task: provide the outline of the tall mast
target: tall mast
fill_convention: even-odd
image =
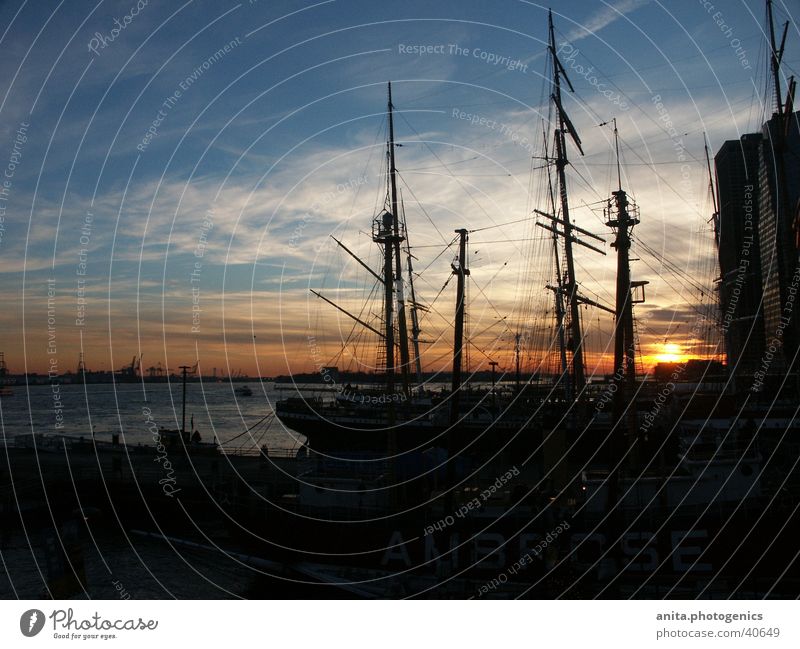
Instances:
[[[411,304],[410,310],[411,318],[411,339],[414,350],[414,360],[418,390],[422,393],[423,389],[423,382],[420,349],[420,335],[421,331],[419,321],[418,313],[419,307],[416,298],[413,275],[412,257],[409,239],[407,235],[405,240],[406,248],[407,265]],[[405,227],[405,214],[404,205],[401,196],[401,212],[403,220],[403,224]]]
[[[615,232],[615,240],[611,245],[617,250],[617,278],[616,287],[613,385],[615,389],[613,397],[613,427],[610,440],[611,464],[613,468],[608,478],[607,509],[612,530],[611,535],[616,534],[613,524],[618,513],[617,506],[620,487],[621,466],[623,458],[636,456],[634,446],[637,440],[638,426],[635,396],[636,392],[635,349],[633,310],[635,288],[643,288],[647,281],[631,282],[630,259],[631,236],[634,226],[639,224],[638,209],[622,188],[619,152],[619,138],[616,119],[613,119],[618,173],[618,189],[612,192],[613,204],[609,201],[607,226]]]
[[[635,346],[633,322],[633,302],[632,287],[643,286],[642,282],[632,283],[631,279],[629,254],[632,230],[640,222],[636,215],[637,207],[630,203],[626,193],[621,187],[621,174],[618,174],[618,190],[612,192],[614,206],[609,208],[607,226],[616,232],[615,240],[611,245],[617,250],[617,271],[615,317],[615,344],[614,381],[617,386],[614,396],[614,422],[621,432],[626,411],[628,434],[632,438],[636,431],[636,410],[633,402],[635,394]],[[614,133],[618,168],[619,170],[619,140],[616,119],[614,119]]]
[[[394,320],[394,271],[393,259],[395,232],[397,227],[395,215],[385,209],[373,222],[373,241],[383,246],[384,254],[383,276],[384,292],[385,361],[386,389],[387,394],[393,394],[395,381]],[[391,117],[391,100],[389,100],[389,120],[390,130],[388,146],[388,153],[390,172],[390,183],[394,182],[393,163],[393,137]]]
[[[386,392],[390,394],[394,393],[394,343],[393,320],[393,290],[392,251],[393,245],[391,236],[384,236],[384,254],[385,316]],[[386,229],[391,228],[391,223],[385,218],[383,225]],[[384,217],[388,215],[384,213]]]
[[[568,369],[564,326],[565,312],[561,267],[558,243],[558,233],[553,231],[553,251],[555,271],[557,280],[556,286],[552,287],[555,301],[555,310],[559,347],[561,376],[564,383],[564,392],[567,402],[572,402],[572,394],[570,376]],[[556,201],[553,188],[551,169],[547,164],[548,193],[552,214],[556,214]],[[543,138],[545,159],[549,159],[546,130],[543,124]]]
[[[409,382],[409,371],[410,367],[408,341],[403,284],[403,277],[400,244],[403,238],[401,234],[398,207],[398,198],[396,178],[397,173],[395,161],[395,152],[391,82],[388,82],[388,121],[389,141],[388,145],[391,211],[393,219],[395,274],[395,290],[397,302],[398,331],[400,346],[401,372],[404,392],[408,397],[410,393]]]
[[[564,287],[569,305],[573,379],[572,383],[576,398],[580,398],[581,393],[585,385],[585,375],[579,305],[572,247],[573,237],[566,182],[565,168],[568,164],[565,134],[568,130],[580,151],[580,141],[569,119],[563,110],[561,94],[561,76],[564,71],[556,52],[552,11],[549,11],[549,47],[552,59],[554,92],[551,97],[556,110],[558,127],[555,132],[556,146],[556,167],[561,203],[563,232],[567,270],[567,276]],[[571,88],[569,81],[565,75],[565,79]]]
[[[451,426],[458,421],[459,413],[459,398],[461,383],[461,369],[463,349],[465,302],[465,278],[470,274],[466,266],[466,245],[468,238],[468,230],[460,229],[455,232],[460,236],[459,247],[458,263],[452,265],[453,273],[457,278],[457,290],[455,320],[452,376],[451,397]]]

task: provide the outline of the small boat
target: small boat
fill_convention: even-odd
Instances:
[[[242,396],[249,397],[253,395],[251,388],[246,385],[235,388],[234,393],[238,396]]]

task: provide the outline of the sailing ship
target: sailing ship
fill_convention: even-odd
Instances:
[[[428,591],[444,581],[456,596],[487,594],[487,576],[494,576],[492,594],[543,596],[598,596],[724,593],[746,586],[760,592],[749,558],[758,557],[763,573],[775,577],[782,566],[781,549],[799,525],[797,511],[775,506],[775,487],[786,485],[763,465],[781,445],[776,433],[798,432],[791,410],[777,412],[775,404],[703,387],[702,380],[642,380],[636,373],[638,344],[633,306],[643,302],[646,282],[632,279],[630,254],[640,210],[624,188],[617,121],[612,119],[617,182],[605,209],[605,222],[612,232],[616,259],[615,303],[611,308],[581,293],[573,245],[605,254],[602,238],[573,223],[566,174],[569,165],[568,142],[582,155],[583,144],[563,104],[562,88],[574,89],[558,56],[552,14],[548,18],[553,147],[544,149],[548,172],[547,199],[536,225],[551,235],[555,278],[546,288],[552,293],[559,369],[552,386],[525,385],[497,408],[489,394],[470,399],[461,381],[468,230],[458,229],[459,252],[452,268],[457,282],[451,391],[436,395],[416,395],[407,371],[413,361],[402,344],[407,337],[398,244],[406,239],[405,223],[398,219],[391,90],[388,105],[389,204],[373,223],[373,239],[384,251],[383,273],[373,275],[385,288],[384,331],[375,331],[385,344],[385,389],[370,396],[383,399],[384,408],[362,407],[351,388],[332,403],[296,397],[275,404],[277,417],[288,427],[307,436],[310,453],[296,492],[278,497],[273,517],[245,518],[248,528],[260,530],[292,561],[315,561],[314,577],[342,587],[370,583],[377,594],[397,596]],[[587,380],[581,307],[594,307],[614,315],[614,374],[600,386]],[[488,449],[508,448],[512,440],[525,440],[510,456],[493,455]],[[412,340],[419,341],[419,329],[415,321]],[[402,339],[395,342],[395,316]],[[418,451],[401,462],[396,456]],[[758,534],[750,526],[757,516]],[[394,363],[398,345],[401,365]],[[508,457],[518,460],[510,471]]]
[[[337,238],[336,243],[370,273],[383,292],[383,329],[379,330],[316,291],[311,292],[379,337],[384,364],[381,389],[354,389],[351,385],[341,386],[334,400],[300,395],[277,401],[274,409],[277,417],[288,428],[305,436],[308,448],[319,453],[346,452],[400,453],[424,450],[431,447],[449,448],[451,452],[483,452],[489,440],[510,442],[534,427],[528,414],[520,412],[519,404],[498,409],[493,394],[487,391],[471,392],[463,390],[462,370],[465,342],[466,281],[470,274],[467,262],[468,229],[456,229],[458,251],[451,267],[456,281],[456,291],[451,382],[450,390],[435,393],[425,389],[422,379],[419,312],[423,307],[416,299],[412,261],[405,218],[397,186],[392,89],[389,82],[387,113],[388,132],[387,151],[388,168],[386,201],[381,211],[372,221],[372,240],[382,251],[383,262],[379,273],[371,268]],[[410,305],[406,305],[403,266],[404,254],[407,262]],[[410,314],[411,332],[407,325]]]

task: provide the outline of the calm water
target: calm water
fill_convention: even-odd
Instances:
[[[146,408],[150,410],[153,422],[166,428],[179,428],[181,424],[182,387],[179,381],[174,383],[124,383],[120,384],[60,385],[61,406],[63,411],[63,428],[56,428],[57,422],[52,388],[48,385],[36,386],[14,385],[13,396],[0,398],[1,430],[8,437],[24,434],[60,434],[89,437],[92,427],[98,440],[110,440],[113,433],[120,433],[125,442],[131,444],[149,444],[154,441],[147,427]],[[212,441],[214,435],[223,443],[255,426],[250,435],[246,435],[232,445],[252,445],[254,439],[273,448],[296,448],[305,438],[285,429],[273,416],[257,426],[257,422],[271,413],[273,402],[289,393],[276,391],[272,383],[261,384],[257,381],[247,384],[254,393],[249,397],[235,395],[234,388],[245,384],[205,383],[187,383],[186,425],[188,429],[193,415],[195,429],[199,430],[204,441]]]

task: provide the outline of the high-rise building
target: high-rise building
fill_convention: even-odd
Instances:
[[[738,140],[726,141],[715,156],[719,211],[717,227],[720,271],[720,299],[722,330],[724,334],[728,368],[732,375],[751,375],[759,368],[763,356],[765,339],[763,315],[760,307],[762,294],[762,275],[759,240],[760,191],[759,168],[762,134],[745,134]]]
[[[772,372],[780,371],[788,366],[795,354],[800,340],[800,295],[795,298],[800,282],[800,272],[793,228],[800,191],[800,112],[783,117],[773,116],[762,128],[762,143],[759,161],[759,211],[760,215],[759,230],[763,292],[763,304],[766,356],[769,351],[772,357],[766,359]]]

